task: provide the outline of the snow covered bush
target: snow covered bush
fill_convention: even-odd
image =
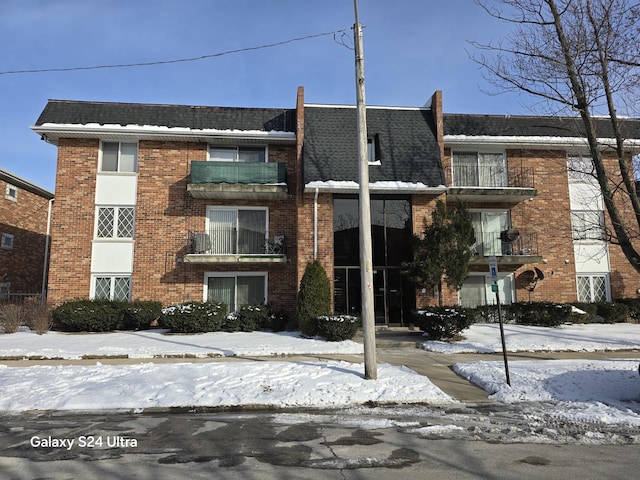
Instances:
[[[471,325],[474,318],[473,312],[461,307],[453,306],[455,307],[428,307],[413,312],[413,321],[416,326],[423,330],[430,340],[443,340],[452,338]]]
[[[268,326],[269,320],[269,316],[268,307],[264,305],[245,305],[239,310],[228,315],[223,324],[223,329],[230,332],[238,331],[249,332]]]
[[[286,330],[290,327],[288,314],[284,311],[276,309],[270,308],[269,313],[269,327],[273,332],[278,332]]]
[[[571,305],[548,302],[518,302],[508,306],[515,319],[515,324],[524,325],[548,327],[556,327],[571,321],[572,311]]]
[[[338,341],[349,340],[353,338],[361,324],[359,318],[351,315],[321,315],[316,318],[317,324],[317,330],[319,335],[325,338],[329,341]]]
[[[160,318],[160,325],[164,328],[170,329],[172,333],[199,333],[220,331],[227,316],[227,306],[222,302],[186,302],[179,304],[170,306],[163,309]]]

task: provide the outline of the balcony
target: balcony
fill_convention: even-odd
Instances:
[[[193,198],[208,199],[276,200],[283,200],[288,198],[288,190],[286,182],[286,166],[282,163],[256,163],[213,161],[192,161],[191,166],[191,172],[187,190]]]
[[[187,263],[285,263],[287,259],[285,253],[285,235],[278,235],[269,240],[264,232],[241,230],[233,228],[213,228],[206,232],[189,232],[189,242],[184,260]]]
[[[535,196],[537,192],[534,187],[534,169],[516,168],[510,167],[507,172],[503,166],[498,166],[454,165],[452,175],[453,180],[448,192],[448,198],[455,201],[459,200],[467,202],[487,202],[516,204]]]
[[[501,232],[484,232],[476,237],[476,243],[472,246],[473,256],[470,262],[471,265],[488,265],[490,256],[495,256],[499,264],[521,265],[541,262],[543,258],[539,255],[537,234],[533,233],[524,233],[515,229],[511,229]]]

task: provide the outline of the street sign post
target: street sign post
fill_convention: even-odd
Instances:
[[[498,311],[498,316],[500,329],[501,339],[505,369],[506,379],[507,384],[511,387],[506,348],[506,346],[500,300],[498,283],[498,273],[497,258],[494,256],[489,256],[489,269],[492,282],[493,280],[492,290],[496,295],[496,300]]]

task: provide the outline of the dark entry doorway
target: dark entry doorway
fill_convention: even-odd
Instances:
[[[411,203],[409,197],[393,196],[375,197],[371,200],[374,280],[374,302],[376,325],[404,325],[409,323],[410,312],[415,306],[415,290],[400,273],[401,262],[410,260],[412,232],[411,223]],[[336,313],[347,313],[357,315],[361,313],[361,299],[359,257],[358,197],[335,197],[334,203],[334,304]]]

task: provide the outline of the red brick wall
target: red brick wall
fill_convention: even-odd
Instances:
[[[42,280],[45,256],[47,222],[49,205],[48,199],[12,183],[0,179],[0,236],[4,233],[14,235],[12,250],[0,248],[0,283],[10,283],[10,292],[15,293],[40,293],[42,288]],[[18,188],[17,202],[4,197],[8,183]]]
[[[242,200],[230,200],[226,201],[195,199],[188,195],[187,188],[191,161],[206,161],[207,144],[140,141],[138,161],[139,168],[132,298],[137,299],[157,299],[165,304],[190,300],[202,301],[204,293],[204,272],[225,272],[266,271],[268,275],[268,302],[293,315],[295,310],[296,280],[296,208],[294,195],[286,201],[257,202]],[[205,227],[207,205],[262,206],[269,208],[269,236],[285,235],[285,246],[288,262],[283,264],[258,263],[250,264],[195,264],[184,262],[184,257],[188,252],[189,232],[203,231]],[[269,161],[286,163],[290,192],[294,191],[295,182],[289,174],[295,163],[295,151],[293,147],[283,146],[269,146]]]
[[[51,248],[48,299],[55,304],[74,298],[88,298],[90,291],[91,252],[94,229],[96,175],[98,163],[99,141],[95,139],[60,139],[58,146],[58,159],[56,179],[56,199],[53,206],[51,232]]]

